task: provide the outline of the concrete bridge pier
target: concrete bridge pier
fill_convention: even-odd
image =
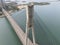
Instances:
[[[26,9],[26,45],[29,45],[27,43],[29,43],[28,37],[30,29],[31,27],[32,31],[32,35],[33,41],[33,45],[37,45],[35,44],[35,40],[34,27],[33,19],[34,13],[34,5],[27,5]]]

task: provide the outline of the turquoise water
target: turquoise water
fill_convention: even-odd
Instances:
[[[0,45],[22,45],[20,41],[17,36],[13,30],[13,29],[9,23],[6,19],[7,18],[0,18]]]

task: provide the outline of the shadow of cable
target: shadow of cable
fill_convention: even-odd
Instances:
[[[34,27],[35,25],[34,29],[35,27],[35,32],[36,42],[40,45],[60,45],[60,41],[59,43],[58,41],[55,37],[50,30],[45,24],[43,21],[35,11],[34,16]]]

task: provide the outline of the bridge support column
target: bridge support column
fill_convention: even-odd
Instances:
[[[28,38],[30,27],[32,30],[32,35],[33,41],[33,45],[35,45],[35,41],[34,28],[33,18],[34,12],[34,6],[32,5],[28,6],[27,5],[26,12],[26,45],[27,45],[28,42],[29,44]]]

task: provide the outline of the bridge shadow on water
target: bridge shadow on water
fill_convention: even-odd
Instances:
[[[58,41],[55,37],[47,26],[40,17],[35,11],[34,16],[34,24],[35,28],[34,26],[35,30],[35,34],[36,42],[40,45],[60,45],[60,41],[59,43]]]

